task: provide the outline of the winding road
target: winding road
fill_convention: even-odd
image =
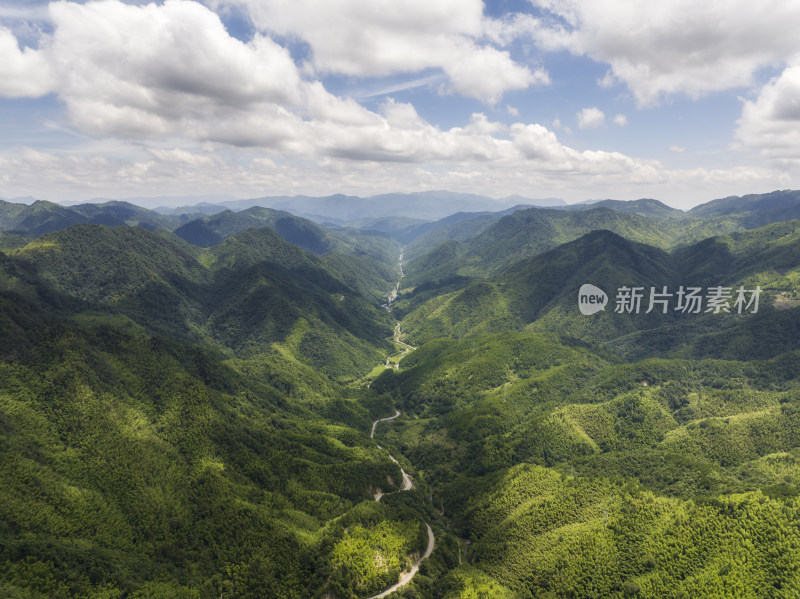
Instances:
[[[379,593],[368,598],[369,599],[378,599],[383,598],[409,583],[418,572],[421,562],[430,556],[435,546],[435,537],[432,529],[426,521],[428,537],[428,543],[425,552],[413,566],[410,571],[402,575],[398,582]],[[413,489],[413,481],[406,471],[401,466],[400,468],[403,479],[402,485],[400,491],[408,491]],[[392,422],[402,414],[397,410],[393,416],[378,419],[373,422],[370,437],[374,439],[374,436],[377,425],[381,422]],[[385,494],[378,491],[375,495],[375,501],[379,501]],[[399,466],[398,461],[389,453],[389,458]],[[378,448],[383,448],[378,444]]]

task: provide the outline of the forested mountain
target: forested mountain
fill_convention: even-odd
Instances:
[[[176,235],[189,242],[202,247],[207,247],[217,244],[232,235],[250,228],[270,227],[280,234],[284,239],[313,253],[320,254],[337,249],[337,240],[320,227],[310,221],[295,216],[287,212],[273,210],[268,208],[254,207],[240,212],[226,211],[189,222],[174,231]]]
[[[146,599],[288,598],[367,599],[404,580],[391,597],[446,599],[479,598],[798,597],[800,588],[800,220],[793,220],[793,191],[726,199],[683,213],[652,200],[624,203],[609,201],[564,209],[518,207],[505,213],[455,213],[446,218],[370,217],[321,225],[279,210],[258,207],[203,216],[163,215],[121,203],[75,206],[0,203],[0,596],[17,598]],[[604,309],[585,315],[579,309],[579,289],[589,282],[607,296]],[[688,287],[701,289],[702,310],[679,310]],[[708,310],[715,287],[730,288],[727,310]],[[641,289],[641,306],[625,309],[623,289]],[[732,304],[740,287],[750,301],[759,287],[758,307]],[[393,203],[441,197],[396,195]],[[650,310],[650,289],[666,295]]]
[[[193,218],[197,215],[165,215],[136,206],[127,202],[111,201],[101,204],[84,204],[68,207],[53,203],[38,200],[29,205],[0,200],[0,231],[11,232],[34,237],[45,233],[57,231],[78,223],[141,226],[152,230],[158,227],[173,228]]]
[[[770,223],[800,218],[800,192],[792,190],[785,190],[762,194],[754,194],[743,196],[734,196],[711,201],[691,209],[687,214],[703,218],[726,217],[738,220],[744,228],[754,228]]]
[[[428,299],[431,288],[440,293],[453,290],[453,281],[461,284],[468,279],[482,279],[507,267],[511,255],[516,259],[537,255],[596,230],[612,231],[627,239],[667,250],[689,246],[711,237],[746,231],[774,222],[783,222],[800,216],[800,195],[796,192],[776,192],[769,194],[711,201],[685,213],[668,207],[654,200],[640,200],[629,202],[606,200],[589,204],[568,206],[564,209],[531,208],[515,211],[494,222],[487,222],[481,227],[477,221],[474,228],[456,229],[452,232],[439,227],[440,235],[427,242],[420,238],[409,245],[407,275],[402,286],[411,292],[417,287],[422,294],[408,305],[400,303],[401,310],[407,310],[418,305],[420,297]]]
[[[11,259],[36,272],[38,279],[69,300],[82,312],[101,311],[124,315],[152,333],[188,342],[203,342],[239,350],[247,347],[258,353],[269,349],[273,343],[286,344],[291,355],[338,376],[359,376],[381,357],[378,348],[391,330],[387,314],[341,280],[320,259],[287,242],[269,228],[247,230],[207,250],[181,244],[177,237],[159,236],[139,227],[108,227],[96,225],[77,225],[46,235],[10,254]]]
[[[775,596],[791,597],[800,591],[793,574],[798,566],[795,551],[800,545],[797,477],[800,460],[797,378],[800,356],[796,351],[765,362],[660,360],[620,363],[574,342],[547,334],[505,333],[427,343],[406,359],[399,374],[389,370],[372,385],[392,395],[398,408],[415,416],[392,428],[388,437],[437,484],[432,497],[460,539],[459,552],[469,558],[448,573],[432,596],[460,597],[474,593],[502,597],[552,596],[561,597],[724,597],[734,588],[740,596],[761,597],[765,587]]]
[[[0,594],[6,597],[217,597],[223,592],[242,597],[314,595],[322,588],[350,588],[357,564],[336,562],[333,555],[350,547],[346,530],[362,530],[384,550],[389,568],[360,583],[366,589],[381,589],[383,576],[391,576],[417,546],[418,520],[400,507],[371,501],[370,488],[387,485],[386,475],[399,479],[398,467],[368,439],[369,402],[357,399],[287,353],[231,359],[208,347],[186,345],[148,333],[126,316],[112,312],[74,314],[64,309],[72,303],[30,275],[22,262],[2,257],[3,287],[0,297],[0,322],[3,329],[0,406],[0,544],[4,565],[0,580]]]
[[[645,216],[683,218],[687,215],[685,212],[668,206],[657,200],[651,199],[641,199],[633,201],[602,200],[588,204],[574,204],[563,207],[564,209],[573,210],[592,210],[598,208],[607,208],[618,211],[624,212],[628,212]]]
[[[791,308],[797,304],[797,282],[800,264],[800,220],[766,226],[761,229],[709,239],[671,253],[647,245],[634,243],[608,231],[597,231],[545,253],[519,261],[493,277],[475,281],[460,278],[458,289],[427,299],[428,293],[419,294],[426,300],[404,318],[404,328],[411,343],[422,343],[431,339],[508,330],[554,331],[602,344],[625,356],[660,355],[746,356],[765,357],[800,345],[800,317]],[[702,287],[704,295],[711,286],[761,288],[759,313],[748,315],[698,313],[690,315],[671,309],[664,315],[660,304],[647,315],[650,288],[675,294],[680,286]],[[575,309],[578,291],[583,283],[593,283],[608,292],[611,301],[607,309],[587,319]],[[639,315],[614,312],[614,296],[622,286],[641,286],[644,292]],[[743,349],[736,350],[745,336],[749,340]]]
[[[509,266],[508,256],[512,255],[517,259],[538,255],[593,231],[602,230],[612,231],[628,239],[664,249],[674,246],[686,232],[686,227],[674,218],[657,219],[601,207],[580,211],[570,211],[534,208],[517,211],[502,218],[465,242],[452,239],[427,253],[412,259],[407,268],[407,276],[403,282],[403,288],[427,292],[432,289],[442,292],[455,281],[463,282],[469,279],[483,279]],[[400,309],[409,309],[401,302]]]

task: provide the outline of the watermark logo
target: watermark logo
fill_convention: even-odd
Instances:
[[[624,286],[617,289],[614,312],[622,314],[648,314],[654,311],[666,314],[670,311],[682,313],[735,313],[739,314],[748,313],[754,314],[758,312],[761,289],[758,285],[753,289],[745,289],[743,285],[736,289],[729,287],[717,286],[704,289],[700,287],[681,287],[671,293],[665,285],[660,288],[650,286],[648,294],[645,287],[632,287]],[[604,291],[591,284],[585,284],[580,287],[578,300],[580,312],[584,315],[590,315],[605,309],[608,298]]]
[[[590,315],[600,311],[604,310],[608,302],[608,296],[603,290],[591,284],[585,284],[580,287],[578,297],[578,301],[580,312],[584,315]]]

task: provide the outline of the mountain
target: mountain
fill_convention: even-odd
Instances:
[[[297,245],[313,253],[320,254],[331,251],[337,247],[337,240],[333,239],[325,230],[312,222],[283,211],[278,211],[267,208],[254,207],[240,212],[226,211],[194,220],[175,229],[174,233],[185,240],[201,247],[208,247],[219,243],[231,235],[252,228],[270,227],[290,243]]]
[[[55,232],[0,234],[0,597],[165,598],[320,597],[362,599],[381,594],[405,577],[397,596],[437,599],[551,597],[796,597],[800,590],[800,219],[745,229],[762,211],[778,219],[780,197],[755,211],[740,202],[728,214],[680,215],[649,199],[620,206],[605,201],[579,210],[510,206],[507,212],[466,211],[431,220],[363,215],[355,222],[330,219],[324,226],[268,207],[192,218],[197,239],[218,236],[203,248],[152,222],[151,212],[124,204],[56,209],[45,203],[26,213],[31,229],[82,219]],[[742,289],[752,302],[742,311],[710,311],[715,288]],[[699,287],[703,302],[698,312],[676,309],[688,287]],[[623,311],[626,286],[642,288],[640,309]],[[27,208],[0,204],[2,218],[14,223]]]
[[[72,301],[79,312],[106,311],[124,315],[152,333],[187,342],[205,342],[243,352],[268,352],[271,344],[288,343],[287,353],[337,377],[352,377],[369,370],[380,357],[378,349],[391,330],[386,313],[338,278],[341,271],[329,268],[324,261],[283,240],[281,236],[267,228],[244,231],[207,250],[186,246],[175,236],[157,235],[139,227],[110,227],[95,225],[78,225],[44,236],[10,254],[12,258],[35,269],[39,279],[49,284],[53,290]]]
[[[485,227],[479,234],[463,236],[465,243],[449,243],[443,252],[433,251],[427,256],[415,252],[406,269],[407,274],[402,287],[410,291],[418,289],[430,296],[430,290],[449,285],[454,281],[484,278],[507,268],[510,255],[517,259],[539,254],[592,231],[609,230],[635,241],[666,249],[675,245],[688,233],[682,221],[668,217],[650,217],[603,207],[592,207],[582,211],[572,211],[538,208],[518,210]],[[398,304],[399,310],[408,310],[420,302],[413,294]]]
[[[57,258],[46,263],[0,254],[0,380],[0,548],[4,561],[0,590],[2,597],[215,597],[221,588],[234,589],[239,597],[310,595],[359,584],[364,594],[379,591],[424,544],[425,530],[421,516],[410,508],[373,501],[372,488],[393,489],[387,478],[401,480],[401,470],[368,436],[371,414],[365,405],[314,369],[281,353],[246,360],[206,345],[185,344],[174,338],[151,334],[120,313],[92,304],[90,312],[68,313],[56,297],[76,292],[63,275],[58,293],[36,271],[37,265],[56,275]],[[89,253],[82,258],[88,275],[96,265],[140,260],[145,273],[161,268],[160,277],[190,268],[188,257],[160,266],[170,250],[143,229],[80,226],[46,238],[54,253],[72,250],[84,237],[103,242],[119,234],[120,251],[110,257]],[[353,551],[348,529],[359,541],[379,549],[388,567],[363,570],[353,561],[335,558]],[[147,250],[155,252],[155,263],[145,263]],[[131,293],[131,286],[120,280],[122,294]]]
[[[419,257],[432,250],[439,244],[449,240],[454,240],[460,242],[467,242],[481,233],[504,216],[512,214],[516,211],[530,209],[531,205],[518,204],[504,210],[493,212],[459,212],[431,223],[428,228],[409,240],[406,249],[406,255],[409,260]]]
[[[29,205],[0,201],[0,231],[35,237],[43,234],[60,230],[79,223],[94,224],[140,226],[153,230],[159,227],[163,227],[171,229],[192,219],[192,215],[163,215],[126,202],[112,201],[100,204],[83,204],[68,206],[38,200]]]
[[[250,199],[223,203],[231,210],[241,210],[255,206],[261,206],[289,212],[316,220],[327,218],[333,221],[350,221],[365,218],[403,217],[426,220],[436,220],[460,211],[474,212],[502,210],[520,203],[537,205],[538,200],[532,200],[515,196],[498,200],[488,197],[474,194],[443,191],[429,191],[410,193],[393,193],[376,195],[365,198],[340,194],[323,197],[297,196],[275,196]],[[557,200],[541,200],[546,205],[552,205]]]
[[[598,230],[543,254],[517,262],[495,277],[471,283],[461,290],[431,299],[404,318],[404,327],[412,343],[417,344],[439,337],[448,337],[509,330],[520,330],[530,325],[543,323],[540,328],[600,342],[645,328],[651,328],[650,322],[659,322],[658,318],[615,313],[609,309],[588,320],[577,311],[577,291],[585,282],[594,283],[609,290],[632,284],[648,286],[673,285],[678,278],[670,255],[659,249],[629,241],[609,231]]]
[[[767,358],[778,352],[800,347],[794,339],[800,332],[800,313],[792,308],[800,304],[796,283],[800,270],[800,221],[771,224],[760,229],[711,238],[671,253],[630,241],[608,231],[596,231],[550,251],[515,263],[492,277],[479,280],[460,278],[442,279],[452,287],[423,289],[418,302],[406,304],[413,309],[404,319],[404,327],[413,345],[437,338],[508,330],[553,331],[602,345],[622,355],[682,355],[742,358],[746,354]],[[577,290],[585,283],[592,283],[606,291],[612,304],[618,288],[635,285],[660,290],[665,286],[674,293],[681,285],[702,287],[704,295],[710,287],[727,286],[733,289],[761,287],[760,313],[744,317],[733,314],[698,314],[691,317],[673,310],[661,315],[658,309],[650,315],[614,313],[610,308],[588,318],[577,311]],[[456,245],[442,245],[439,270],[465,255]],[[428,271],[436,275],[435,265],[428,265]],[[643,298],[643,313],[650,297]],[[742,346],[743,337],[750,340]]]
[[[57,204],[38,200],[30,205],[3,202],[0,206],[0,230],[36,236],[45,233],[65,228],[79,222],[86,222],[86,218],[75,212]]]
[[[508,203],[514,203],[518,205],[525,205],[541,207],[559,207],[568,206],[568,204],[559,198],[542,198],[532,199],[517,194],[505,197],[501,201]]]
[[[186,207],[192,208],[197,205],[204,206],[216,206],[215,212],[219,212],[225,209],[222,203],[236,201],[235,197],[228,195],[193,195],[189,196],[179,195],[171,195],[169,196],[136,196],[124,198],[123,202],[134,204],[149,210],[168,212],[174,209],[179,213],[186,211]],[[106,198],[94,198],[88,203],[101,204],[114,201]],[[78,201],[64,202],[64,204],[70,206],[85,203]]]
[[[432,597],[485,596],[507,598],[529,596],[619,597],[724,596],[713,589],[739,588],[742,596],[760,597],[763,579],[775,588],[793,585],[783,573],[798,561],[787,553],[799,539],[795,526],[800,519],[796,482],[800,453],[794,433],[798,424],[797,376],[777,374],[799,364],[797,351],[765,362],[706,360],[635,360],[625,364],[611,360],[568,338],[547,334],[503,333],[429,342],[403,360],[400,372],[389,370],[372,384],[393,397],[399,409],[414,416],[389,430],[383,442],[396,444],[435,481],[430,501],[445,514],[462,541],[458,548],[463,559],[441,573]],[[781,566],[775,568],[773,550],[781,547]]]
[[[688,214],[702,218],[725,217],[734,217],[747,229],[756,228],[770,223],[800,218],[800,191],[784,190],[763,194],[754,194],[742,196],[733,196],[712,201],[693,208]]]
[[[188,242],[201,247],[221,246],[227,247],[226,241],[233,235],[244,233],[252,229],[268,228],[274,231],[284,240],[313,254],[324,256],[323,261],[354,289],[378,303],[382,303],[384,297],[391,289],[398,275],[396,265],[401,250],[398,242],[382,232],[349,228],[324,228],[309,220],[281,211],[258,207],[254,207],[240,212],[226,211],[189,222],[174,231],[175,235]],[[219,250],[211,251],[214,256]]]
[[[686,212],[668,206],[657,200],[651,199],[641,199],[632,201],[604,200],[593,201],[589,203],[574,204],[565,206],[564,209],[573,210],[585,210],[603,207],[623,212],[628,212],[645,216],[664,217],[682,218],[686,217]]]
[[[140,226],[152,230],[161,227],[172,229],[196,217],[198,213],[163,214],[137,206],[129,202],[115,201],[110,201],[103,203],[91,203],[74,205],[70,207],[71,211],[75,212],[84,216],[89,224],[103,224],[111,226],[123,225],[134,226]]]
[[[380,232],[388,235],[402,243],[407,243],[426,231],[435,226],[433,222],[421,219],[406,217],[373,217],[371,218],[362,218],[335,224],[333,223],[327,223],[334,228],[338,225],[344,228],[350,228],[362,231]]]

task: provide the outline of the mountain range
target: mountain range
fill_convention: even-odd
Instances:
[[[800,595],[800,230],[800,192],[722,198],[683,213],[651,199],[546,207],[516,196],[488,210],[482,197],[440,192],[368,198],[269,198],[241,204],[156,211],[122,202],[65,206],[44,202],[0,203],[0,597],[91,599],[317,597],[365,599],[407,579],[391,596],[408,598],[793,597]],[[706,310],[715,287],[760,291],[758,308]],[[588,282],[607,294],[606,308],[585,316],[578,309],[580,288]],[[699,312],[676,310],[687,287],[698,287],[705,302]],[[642,288],[641,309],[619,309],[621,289]],[[651,289],[667,298],[647,313]]]

